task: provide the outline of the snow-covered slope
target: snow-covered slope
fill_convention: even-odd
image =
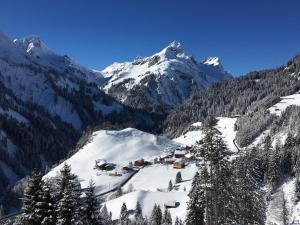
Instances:
[[[231,151],[235,152],[238,150],[237,149],[233,142],[235,138],[236,134],[236,132],[234,129],[234,125],[237,119],[238,118],[222,117],[218,117],[218,122],[216,128],[221,132],[225,142],[227,146]],[[198,122],[191,125],[191,129],[179,137],[174,139],[173,140],[184,145],[194,145],[195,143],[203,138],[203,132],[201,128],[201,124],[202,123]]]
[[[87,97],[91,104],[93,110],[102,112],[102,114],[107,114],[115,110],[119,110],[122,108],[116,103],[107,103],[110,101],[104,101],[105,96],[96,86],[100,81],[93,71],[86,69],[75,62],[67,56],[62,56],[51,51],[39,38],[35,36],[19,39],[13,41],[3,34],[0,34],[0,81],[18,97],[23,101],[30,102],[41,106],[48,110],[53,116],[58,116],[63,120],[73,125],[76,129],[80,130],[85,123],[74,104],[76,100],[71,98],[76,95],[80,98],[80,95]],[[85,93],[81,93],[85,84],[90,93],[86,89]],[[87,115],[91,112],[86,112]]]
[[[101,193],[114,187],[127,178],[129,174],[123,174],[117,177],[109,176],[104,172],[100,172],[94,169],[95,164],[95,160],[107,160],[107,162],[116,164],[116,170],[121,172],[122,166],[126,166],[129,162],[143,158],[146,160],[159,155],[163,152],[177,147],[179,145],[168,139],[150,134],[132,128],[128,128],[120,131],[113,131],[101,130],[93,133],[90,141],[86,145],[70,158],[64,162],[68,163],[72,167],[72,171],[79,176],[83,188],[87,187],[90,179],[93,179],[97,187],[97,193]],[[47,176],[52,177],[58,174],[63,165],[63,163],[49,172]]]
[[[142,158],[150,160],[172,149],[178,148],[178,144],[168,139],[150,134],[132,128],[128,128],[120,131],[115,131],[101,130],[93,133],[89,142],[81,149],[63,163],[50,171],[45,178],[52,178],[58,175],[64,163],[71,164],[72,172],[79,176],[79,179],[83,188],[87,187],[91,178],[95,182],[96,188],[96,194],[101,194],[118,186],[124,182],[132,174],[122,172],[121,167],[128,165],[128,162]],[[140,168],[139,170],[122,189],[125,192],[133,187],[133,192],[124,195],[113,200],[109,200],[105,202],[109,211],[111,211],[113,219],[117,219],[119,214],[122,203],[126,202],[128,210],[133,210],[137,201],[140,201],[144,214],[150,216],[154,204],[159,204],[162,208],[167,202],[175,201],[178,206],[171,210],[173,217],[178,216],[184,219],[186,211],[186,203],[188,199],[187,195],[190,189],[192,179],[197,169],[196,164],[189,164],[185,169],[174,169],[172,165],[156,164]],[[120,176],[109,176],[108,173],[100,170],[94,169],[95,163],[99,158],[108,162],[116,164],[116,170],[120,172]],[[182,174],[183,182],[177,185],[177,189],[167,193],[168,181],[172,180],[174,184],[176,175],[180,170]]]
[[[194,93],[205,88],[215,82],[230,79],[233,77],[224,70],[217,57],[209,58],[205,60],[201,63],[196,61],[192,56],[187,55],[181,44],[177,42],[173,42],[160,52],[149,57],[139,57],[132,62],[116,63],[113,64],[102,71],[103,76],[108,79],[107,83],[103,86],[105,92],[115,97],[121,101],[132,106],[141,108],[145,107],[156,106],[174,107],[179,105]]]
[[[300,106],[300,93],[295,93],[295,94],[287,96],[281,97],[281,101],[276,104],[273,106],[269,108],[270,113],[274,114],[278,116],[280,116],[282,113],[288,106],[293,105]]]

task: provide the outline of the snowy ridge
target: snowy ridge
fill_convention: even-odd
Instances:
[[[207,59],[203,61],[203,64],[217,66],[221,65],[220,64],[220,59],[217,57],[208,57]]]
[[[103,76],[108,80],[102,89],[107,93],[115,97],[121,101],[130,105],[138,97],[134,93],[138,90],[140,96],[140,101],[147,101],[146,105],[163,105],[171,107],[178,106],[194,93],[207,87],[213,83],[224,80],[230,79],[233,77],[224,70],[217,57],[209,59],[202,63],[196,61],[193,57],[188,55],[179,42],[173,42],[159,52],[149,57],[138,57],[132,62],[114,63],[106,68],[102,71]]]
[[[73,103],[58,93],[57,89],[63,89],[71,95],[75,95],[76,92],[80,91],[80,84],[83,82],[91,86],[92,94],[104,95],[95,85],[101,83],[101,79],[97,78],[96,73],[81,66],[68,57],[57,54],[52,51],[43,43],[39,37],[33,36],[15,40],[13,41],[0,32],[0,73],[1,82],[19,98],[23,101],[37,104],[45,108],[54,116],[58,115],[63,120],[73,125],[76,129],[81,130],[83,123],[78,113],[74,108]],[[117,103],[108,104],[99,99],[94,104],[95,111],[103,111],[102,115],[106,115],[114,111],[119,111],[123,108]]]

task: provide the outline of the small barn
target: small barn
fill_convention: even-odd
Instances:
[[[191,153],[187,153],[184,157],[186,158],[184,159],[190,160],[188,161],[195,160],[195,156]]]
[[[95,169],[104,170],[109,171],[114,169],[115,167],[115,165],[111,163],[109,163],[105,160],[96,160],[95,167]]]
[[[125,172],[131,172],[133,170],[133,166],[132,163],[130,163],[127,165],[122,167],[122,170]]]
[[[133,161],[133,165],[137,167],[144,166],[145,164],[145,160],[143,159],[140,159]]]
[[[108,176],[120,176],[120,174],[115,170],[111,171],[108,173]]]
[[[185,150],[175,150],[174,155],[175,158],[183,158],[187,153],[187,151]]]
[[[95,161],[95,168],[98,169],[102,169],[100,170],[104,169],[105,169],[105,168],[108,164],[106,160],[99,159]]]
[[[163,160],[165,161],[164,162],[167,164],[172,164],[177,160],[174,158],[167,158]]]
[[[169,201],[164,204],[165,208],[168,208],[166,209],[171,208],[176,208],[177,207],[176,202],[177,201]]]
[[[175,161],[173,165],[173,168],[178,169],[183,169],[185,166],[185,161],[183,159],[179,159]]]
[[[230,156],[234,154],[236,154],[232,151],[227,149],[227,150],[224,151],[224,153],[225,155]]]
[[[170,158],[174,155],[170,153],[165,153],[159,156],[161,160],[168,159],[166,158]]]

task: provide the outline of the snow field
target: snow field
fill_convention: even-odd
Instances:
[[[230,150],[236,152],[237,150],[234,144],[233,143],[233,139],[234,141],[236,135],[236,131],[234,129],[234,125],[237,119],[237,118],[222,117],[218,117],[218,122],[216,128],[221,132],[225,142]],[[200,128],[199,129],[191,131],[189,131],[186,133],[177,138],[173,139],[175,141],[184,145],[193,145],[204,137],[204,135],[201,129],[201,124],[202,123],[198,122],[191,125],[194,127]]]
[[[150,159],[160,154],[165,150],[172,148],[176,148],[178,145],[170,140],[150,134],[132,128],[128,128],[120,131],[111,131],[101,130],[93,133],[91,140],[81,149],[70,158],[64,161],[71,166],[73,172],[79,177],[82,187],[83,188],[87,187],[91,179],[95,182],[96,188],[96,194],[102,193],[111,189],[117,186],[125,180],[127,179],[130,174],[128,173],[121,176],[108,176],[107,172],[101,171],[94,169],[95,161],[99,159],[105,159],[107,162],[116,164],[116,170],[121,172],[121,167],[126,165],[130,162],[141,158]],[[60,170],[63,166],[64,162],[50,171],[45,177],[52,177],[58,175]]]

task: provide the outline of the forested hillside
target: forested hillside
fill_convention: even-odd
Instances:
[[[208,90],[199,92],[189,99],[181,106],[173,110],[167,117],[163,125],[163,129],[165,134],[172,137],[179,136],[190,124],[201,121],[209,115],[222,116],[231,116],[237,114],[243,115],[239,120],[247,120],[246,126],[238,126],[239,133],[246,133],[249,128],[251,132],[250,142],[262,130],[270,123],[272,117],[267,110],[271,106],[280,101],[280,97],[296,93],[300,87],[299,75],[300,67],[300,56],[296,56],[285,66],[274,69],[256,72],[252,72],[247,75],[212,85]],[[250,123],[250,120],[255,121]],[[240,144],[244,145],[243,141]]]

